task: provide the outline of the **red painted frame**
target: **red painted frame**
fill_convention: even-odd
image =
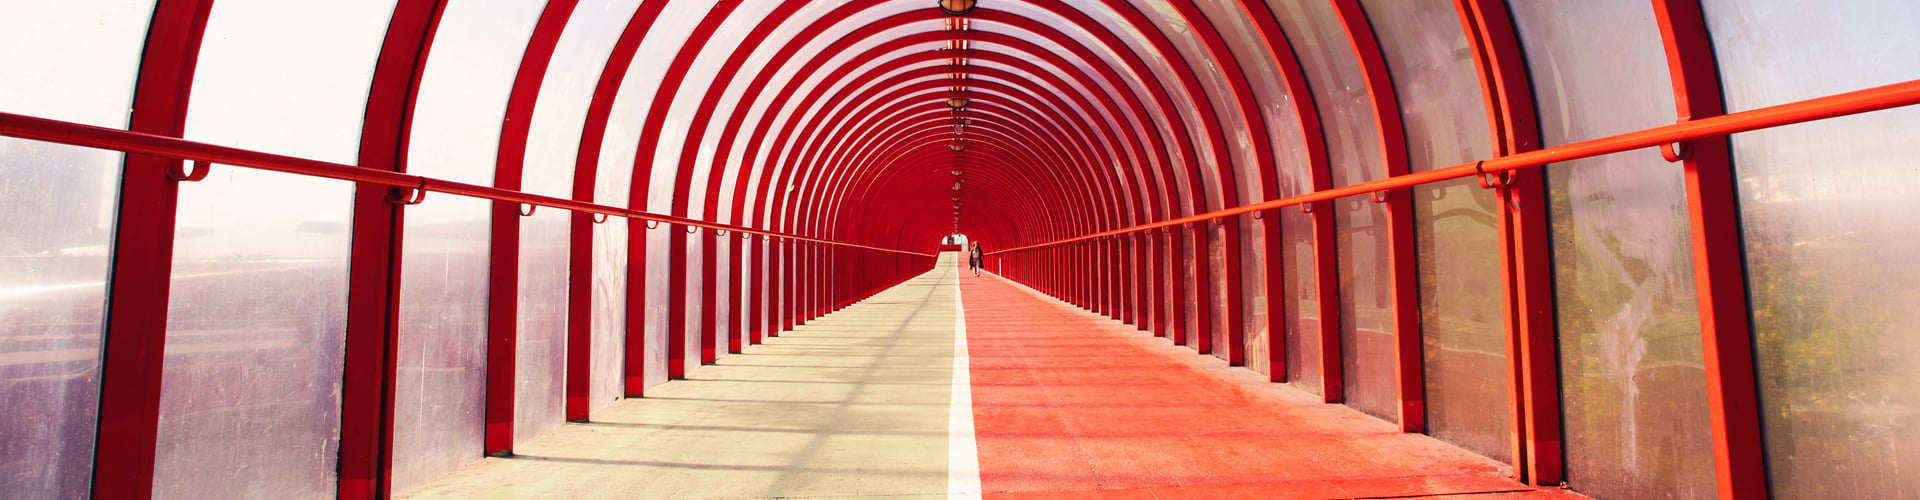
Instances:
[[[103,498],[148,498],[152,495],[164,359],[164,351],[178,192],[176,183],[165,173],[181,161],[129,153],[122,173],[107,299],[100,375],[101,384],[92,495]],[[183,134],[198,53],[213,2],[209,0],[159,0],[142,57],[128,131],[178,138]]]
[[[489,269],[489,299],[484,454],[496,456],[510,456],[514,440],[518,329],[519,251],[521,204],[496,201],[492,207],[491,249]],[[520,190],[531,121],[540,88],[557,43],[577,2],[573,0],[554,0],[545,7],[529,41],[509,97],[498,148],[494,187],[516,191]]]
[[[1562,483],[1563,473],[1557,361],[1555,343],[1550,233],[1545,175],[1538,169],[1509,171],[1499,182],[1503,269],[1508,339],[1514,470],[1517,480],[1536,485],[1556,485]],[[1504,0],[1461,0],[1457,5],[1469,36],[1485,92],[1496,155],[1507,156],[1538,150],[1541,144],[1531,88],[1518,40]]]
[[[374,184],[356,184],[347,315],[347,336],[344,358],[337,495],[342,499],[391,497],[394,395],[398,366],[399,292],[404,221],[403,200],[420,193]],[[360,165],[392,172],[405,172],[407,147],[419,82],[445,4],[439,0],[405,0],[396,4],[372,79],[358,157]]]
[[[573,200],[590,203],[594,202],[602,151],[614,102],[639,48],[667,2],[646,2],[639,6],[611,50],[588,108],[576,159]],[[590,421],[591,302],[593,223],[594,214],[575,212],[570,222],[568,318],[566,389],[566,419],[574,421]],[[631,277],[646,275],[646,222],[629,219],[626,223],[629,230],[626,286],[625,321],[622,378],[623,394],[630,398],[644,394],[644,374],[646,365],[644,279],[636,280]],[[630,196],[628,206],[635,206]]]
[[[1736,184],[1728,139],[1722,136],[1696,139],[1685,144],[1688,156],[1683,160],[1688,198],[1689,223],[1708,384],[1708,398],[1719,499],[1759,499],[1768,497],[1767,476],[1748,299]],[[1679,122],[1724,115],[1720,78],[1699,0],[1655,0],[1653,4],[1668,60]]]
[[[1415,265],[1417,254],[1411,188],[1384,191],[1388,227],[1390,288],[1394,304],[1393,323],[1394,327],[1395,385],[1398,397],[1398,422],[1403,432],[1425,432],[1425,390],[1417,275]],[[1371,24],[1358,0],[1332,0],[1333,7],[1345,30],[1358,60],[1378,127],[1385,177],[1405,175],[1410,169],[1406,137],[1400,113],[1400,108],[1385,58]],[[1379,197],[1373,197],[1374,203],[1382,203]]]

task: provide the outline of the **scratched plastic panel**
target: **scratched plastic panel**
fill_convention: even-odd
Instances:
[[[1247,72],[1249,85],[1259,106],[1259,118],[1267,129],[1267,139],[1274,151],[1276,164],[1254,166],[1263,171],[1257,175],[1241,174],[1242,204],[1294,193],[1311,182],[1300,178],[1308,171],[1298,166],[1307,164],[1299,122],[1273,52],[1249,13],[1234,2],[1219,0],[1205,0],[1196,3],[1219,30],[1243,71]],[[1261,373],[1270,373],[1270,331],[1279,332],[1279,318],[1268,318],[1268,300],[1279,300],[1279,294],[1268,294],[1266,277],[1268,263],[1264,240],[1269,237],[1279,238],[1279,234],[1268,235],[1263,221],[1243,220],[1243,276],[1242,286],[1246,295],[1246,366]],[[1260,175],[1271,176],[1278,191],[1269,196],[1260,183]],[[1277,255],[1273,256],[1275,265],[1280,262]]]
[[[542,208],[529,217],[520,217],[519,265],[514,442],[523,443],[559,427],[564,417],[568,319],[568,259],[572,214],[565,211]],[[630,0],[585,1],[577,5],[556,45],[541,86],[531,121],[524,159],[522,190],[526,192],[572,198],[575,168],[586,111],[611,50],[638,4]]]
[[[630,233],[628,221],[615,218],[592,227],[594,243],[592,247],[592,282],[590,288],[591,314],[589,412],[609,406],[628,395],[639,393],[641,387],[626,388],[625,379],[628,316],[627,312],[629,268],[628,263]],[[602,170],[597,177],[596,203],[622,206],[627,204],[631,170],[626,167],[613,171]],[[602,168],[608,163],[603,155]]]
[[[1268,361],[1268,299],[1266,283],[1267,261],[1264,242],[1267,235],[1264,222],[1246,217],[1240,217],[1240,241],[1229,243],[1238,245],[1242,261],[1240,279],[1243,336],[1243,361],[1247,367],[1263,374],[1269,373],[1271,367]]]
[[[1494,218],[1495,196],[1468,179],[1414,188],[1416,259],[1421,311],[1425,391],[1429,434],[1504,462],[1511,455],[1511,438],[1501,297],[1499,235]],[[1424,171],[1489,157],[1492,152],[1481,89],[1454,3],[1440,0],[1371,0],[1362,2],[1380,42],[1394,84],[1407,137],[1411,171]]]
[[[1247,116],[1242,113],[1223,67],[1229,61],[1217,60],[1216,55],[1205,46],[1192,24],[1213,25],[1207,17],[1187,18],[1168,2],[1161,0],[1133,0],[1134,4],[1170,41],[1194,72],[1206,103],[1210,105],[1225,136],[1226,151],[1211,151],[1214,160],[1201,163],[1208,183],[1209,210],[1238,206],[1257,199],[1247,197],[1243,186],[1257,185],[1257,160]],[[1212,145],[1202,145],[1210,150]],[[1215,305],[1224,304],[1219,299]]]
[[[0,213],[8,214],[7,224],[0,224],[0,360],[0,420],[0,490],[24,498],[78,498],[87,496],[94,458],[103,307],[122,153],[0,138]],[[69,2],[15,2],[0,6],[0,47],[0,67],[35,69],[0,73],[0,111],[124,129],[152,4],[152,0]]]
[[[719,215],[723,202],[731,198],[732,191],[722,189],[720,181],[728,170],[714,166],[718,141],[726,131],[723,117],[732,109],[718,108],[702,113],[699,107],[713,89],[734,83],[717,81],[718,72],[729,56],[742,45],[742,40],[764,16],[768,10],[744,6],[729,13],[688,69],[682,86],[674,97],[668,119],[674,129],[691,128],[697,119],[707,119],[706,128],[700,131],[698,144],[690,144],[690,139],[661,144],[661,156],[675,160],[688,171],[675,172],[687,182],[677,195],[684,198],[684,211],[675,213],[697,219],[727,222]],[[718,357],[727,354],[727,337],[733,330],[718,317],[725,313],[725,293],[712,293],[713,304],[704,304],[715,285],[725,289],[724,273],[727,269],[723,242],[709,241],[710,232],[687,237],[695,250],[689,253],[688,310],[690,332],[701,332],[703,327],[713,329],[716,346],[711,346]],[[698,248],[713,244],[716,258],[709,270]]]
[[[1359,199],[1346,199],[1333,204],[1337,245],[1332,249],[1337,255],[1342,373],[1345,398],[1349,406],[1391,421],[1397,414],[1391,320],[1393,307],[1386,269],[1386,230],[1373,226],[1384,222],[1384,207]],[[1384,177],[1378,138],[1378,126],[1355,54],[1342,25],[1330,4],[1309,2],[1268,2],[1281,26],[1285,29],[1310,86],[1323,126],[1334,187],[1350,185]]]
[[[154,490],[156,498],[330,497],[335,491],[353,185],[344,182],[216,165],[206,181],[181,184],[161,395]],[[233,0],[214,7],[201,50],[185,131],[188,139],[339,163],[355,163],[368,85],[394,3],[390,0],[289,4],[267,0]]]
[[[1391,421],[1398,420],[1398,391],[1395,384],[1396,362],[1393,322],[1393,298],[1390,285],[1386,214],[1384,205],[1373,203],[1367,196],[1337,199],[1331,206],[1336,208],[1336,246],[1341,256],[1338,270],[1341,286],[1340,309],[1343,386],[1347,404],[1366,413]]]
[[[1167,143],[1190,140],[1194,146],[1192,161],[1201,166],[1198,178],[1189,179],[1186,173],[1187,154],[1172,146],[1168,151],[1174,174],[1169,191],[1176,193],[1176,213],[1183,215],[1205,212],[1208,206],[1218,207],[1218,191],[1208,187],[1218,185],[1213,169],[1205,166],[1214,165],[1217,158],[1196,106],[1195,97],[1188,94],[1169,65],[1155,63],[1164,60],[1154,48],[1150,40],[1120,13],[1105,5],[1089,4],[1071,6],[1083,12],[1094,23],[1095,27],[1116,34],[1119,41],[1131,53],[1109,63],[1128,78],[1136,78],[1150,86],[1157,85],[1167,93],[1175,108],[1171,114],[1155,116],[1154,121],[1181,120],[1189,137],[1165,137]],[[1090,46],[1099,46],[1102,42],[1077,25],[1039,7],[1017,3],[1008,3],[1004,8],[1008,12],[1036,19],[1070,33]],[[1130,59],[1144,62],[1146,74],[1132,74],[1125,62]],[[1151,113],[1162,113],[1158,106],[1148,104]],[[1167,126],[1160,126],[1161,130],[1172,130]],[[1199,197],[1193,196],[1198,188]]]
[[[1210,295],[1210,308],[1206,313],[1210,315],[1211,332],[1207,332],[1210,337],[1211,354],[1218,359],[1228,359],[1228,343],[1227,335],[1229,318],[1226,317],[1228,295],[1226,257],[1225,253],[1224,229],[1210,224],[1206,234],[1208,267],[1208,273],[1201,282],[1207,287],[1203,290]],[[1232,318],[1231,321],[1240,321],[1240,318]],[[1239,245],[1238,241],[1231,244]]]
[[[1555,297],[1568,483],[1578,491],[1599,498],[1712,498],[1716,493],[1711,439],[1683,171],[1650,150],[1642,150],[1554,164],[1548,168],[1552,226]],[[1602,4],[1565,0],[1512,6],[1530,64],[1546,147],[1672,123],[1675,111],[1665,55],[1651,3]]]
[[[1323,394],[1323,374],[1320,350],[1319,298],[1315,280],[1315,272],[1312,221],[1312,215],[1289,209],[1276,211],[1281,217],[1282,256],[1284,268],[1282,298],[1285,304],[1285,316],[1282,321],[1286,378],[1288,382],[1315,394]]]
[[[1920,498],[1920,378],[1920,287],[1920,265],[1914,261],[1914,214],[1920,213],[1920,175],[1914,171],[1920,110],[1911,107],[1733,136],[1742,220],[1769,482],[1776,498]],[[1913,29],[1920,3],[1890,0],[1821,3],[1717,0],[1704,3],[1730,110],[1735,112],[1920,78],[1920,32]]]
[[[590,305],[590,341],[589,412],[609,406],[628,395],[639,394],[641,387],[626,387],[625,371],[627,344],[628,309],[628,261],[633,227],[643,227],[645,223],[610,217],[606,222],[592,225]],[[630,203],[635,152],[639,138],[639,123],[627,120],[623,112],[629,111],[631,100],[616,99],[611,105],[608,123],[601,143],[594,181],[594,201],[600,204],[625,207]],[[639,6],[630,1],[602,7],[623,16],[629,16]],[[620,90],[624,91],[644,78],[629,73],[622,81]]]
[[[423,204],[406,208],[398,321],[398,377],[395,396],[393,492],[404,493],[482,458],[491,218],[492,202],[447,195],[430,195]],[[542,7],[539,3],[492,0],[449,4],[437,28],[434,49],[423,70],[409,138],[408,171],[417,174],[479,184],[492,184],[502,117],[520,58]]]
[[[638,50],[624,83],[633,86],[635,93],[622,92],[615,108],[630,107],[626,110],[615,109],[615,121],[626,119],[636,128],[645,123],[648,114],[669,111],[652,109],[662,82],[662,76],[697,24],[693,22],[673,22],[701,18],[712,6],[712,2],[672,2],[665,6],[660,18]],[[645,308],[647,352],[645,383],[650,386],[667,381],[668,373],[668,293],[688,293],[684,290],[669,290],[668,270],[671,253],[685,252],[686,246],[674,247],[670,244],[671,231],[684,231],[681,226],[662,225],[646,231],[646,269]],[[632,159],[635,179],[634,208],[659,213],[671,212],[675,195],[673,176],[677,168],[677,155],[665,155],[660,152],[672,147],[676,152],[687,133],[685,123],[668,120],[662,129],[639,131],[646,134],[658,134],[660,151],[638,151]],[[699,336],[695,333],[686,336],[686,369],[698,367]],[[697,269],[689,269],[689,286],[697,283]],[[697,332],[698,324],[690,321],[685,325],[689,332]]]
[[[733,56],[746,46],[745,37],[767,17],[768,9],[735,9],[717,31],[713,40],[707,44],[696,67],[701,68],[699,84],[693,88],[720,90],[717,95],[712,92],[686,92],[707,99],[715,99],[712,115],[699,147],[700,160],[707,169],[703,181],[695,181],[695,189],[706,193],[701,210],[701,218],[732,224],[741,224],[744,209],[736,212],[732,205],[745,199],[738,194],[737,187],[752,187],[741,174],[741,158],[719,150],[720,143],[732,130],[727,127],[726,119],[732,116],[734,108],[726,103],[729,96],[737,100],[738,94],[729,90],[744,90],[751,80],[747,78],[735,77],[728,81],[717,81],[718,62],[704,62]],[[735,290],[749,294],[744,282],[737,288],[729,288],[733,280],[742,278],[733,274],[735,267],[732,260],[741,258],[743,242],[737,239],[728,239],[720,246],[717,255],[716,280],[723,288],[717,295],[716,312],[723,317],[730,317],[729,308],[741,303],[742,297],[731,294]],[[739,321],[719,321],[721,335],[734,335],[740,337],[742,346],[747,345],[745,322],[750,312],[741,307]],[[749,262],[742,259],[737,267],[743,275],[750,269]]]
[[[1182,327],[1187,330],[1187,348],[1198,348],[1200,344],[1200,335],[1206,335],[1200,328],[1200,295],[1208,291],[1207,283],[1193,274],[1199,271],[1198,258],[1194,252],[1194,236],[1190,230],[1180,226],[1172,235],[1178,235],[1179,250],[1175,250],[1175,256],[1179,256],[1179,260],[1175,260],[1173,277],[1186,284],[1177,303],[1182,311],[1176,314],[1184,319]],[[1207,239],[1202,236],[1202,242]]]

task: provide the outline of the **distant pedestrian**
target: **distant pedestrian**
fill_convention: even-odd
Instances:
[[[977,241],[970,244],[969,259],[969,266],[975,276],[979,276],[981,269],[984,265],[984,253]]]

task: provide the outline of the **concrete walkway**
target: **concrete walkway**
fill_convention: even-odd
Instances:
[[[490,458],[408,495],[417,498],[752,498],[839,497],[944,498],[948,497],[948,431],[956,329],[956,270],[948,264],[871,298],[693,371],[688,379],[668,382],[649,390],[645,398],[625,400],[594,414],[593,423],[573,424],[517,447],[513,458]]]
[[[986,498],[1497,498],[1510,500],[1581,498],[1561,490],[1529,488],[1510,479],[1502,464],[1340,406],[1322,404],[1311,395],[1079,309],[992,275],[977,278],[956,268],[958,254],[949,254],[933,272],[709,366],[595,414],[594,424],[572,424],[520,447],[514,458],[490,458],[410,495],[421,498],[977,498],[983,490]]]

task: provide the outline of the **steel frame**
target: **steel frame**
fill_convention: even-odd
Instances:
[[[1711,136],[1686,142],[1683,163],[1686,181],[1690,235],[1707,375],[1708,398],[1718,498],[1727,499],[1758,499],[1768,497],[1767,478],[1750,319],[1735,177],[1732,169],[1731,149],[1726,136]],[[1678,122],[1724,115],[1721,84],[1699,0],[1656,0],[1653,4],[1668,59]]]
[[[178,166],[181,160],[129,153],[122,176],[110,269],[113,286],[108,287],[101,366],[97,444],[95,451],[93,495],[110,498],[145,498],[151,495],[157,444],[169,290],[178,196],[177,181],[168,178],[167,171]],[[199,50],[213,2],[209,0],[161,0],[154,6],[154,21],[145,42],[128,131],[168,137],[182,136]],[[0,125],[12,121],[0,115]]]
[[[423,201],[424,192],[363,183],[356,185],[349,283],[347,339],[343,370],[338,497],[345,498],[386,498],[392,496],[393,428],[399,349],[399,295],[405,204]],[[404,173],[414,100],[444,5],[440,0],[408,0],[397,3],[372,79],[358,158],[363,167]]]

